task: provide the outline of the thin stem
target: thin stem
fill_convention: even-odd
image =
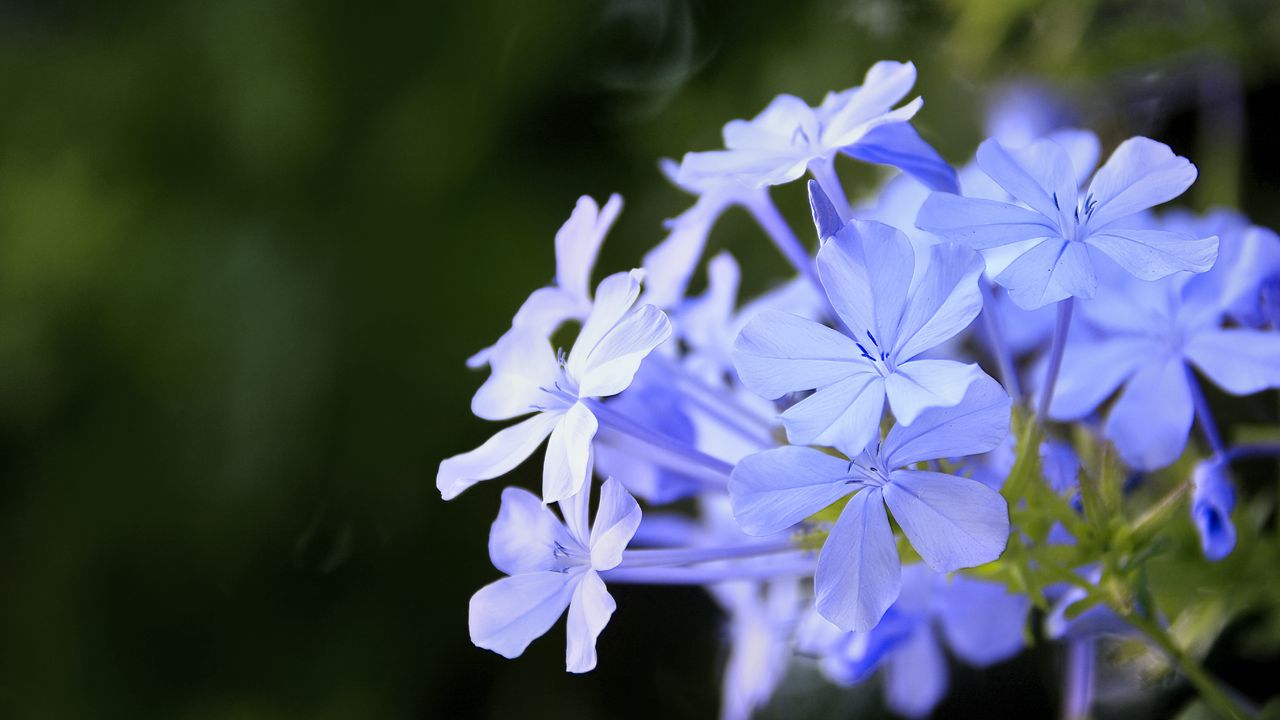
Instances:
[[[1223,459],[1230,463],[1241,459],[1250,459],[1280,456],[1280,443],[1253,443],[1234,446],[1224,451]]]
[[[1196,689],[1205,702],[1220,716],[1234,720],[1247,720],[1252,714],[1234,700],[1215,678],[1206,671],[1187,653],[1180,648],[1169,634],[1157,623],[1135,613],[1120,613],[1125,621],[1144,634],[1164,651]]]
[[[626,435],[658,451],[666,453],[680,461],[673,468],[719,484],[724,485],[733,469],[733,465],[702,452],[693,447],[673,438],[649,429],[633,421],[596,400],[586,401],[596,419],[613,430]],[[647,458],[659,463],[660,458],[654,456]]]
[[[1208,404],[1199,384],[1198,380],[1190,368],[1186,368],[1187,378],[1194,405],[1196,420],[1214,456],[1220,458],[1224,455],[1224,445]]]
[[[723,560],[762,556],[797,550],[795,544],[789,539],[787,540],[763,543],[750,543],[734,546],[712,547],[696,547],[672,549],[641,549],[625,551],[619,568],[626,569],[645,567],[686,565]]]
[[[1021,395],[1021,388],[1012,356],[1004,339],[999,317],[995,312],[996,303],[995,290],[989,283],[980,280],[980,285],[983,295],[984,306],[981,313],[989,347],[997,362],[1002,383],[1008,393],[1016,402]]]
[[[601,572],[600,576],[607,583],[666,585],[704,585],[735,580],[769,580],[787,577],[803,577],[813,575],[817,562],[811,558],[798,557],[786,563],[721,565],[713,567],[663,567],[617,568]]]
[[[766,193],[760,201],[749,202],[744,205],[785,258],[822,293],[822,288],[816,270],[814,258],[799,240],[770,197]]]
[[[1095,640],[1092,636],[1068,641],[1065,686],[1063,697],[1062,716],[1063,720],[1085,720],[1090,717],[1093,699],[1096,664],[1096,653]]]
[[[1058,304],[1057,320],[1054,331],[1048,365],[1037,412],[1038,422],[1042,424],[1046,422],[1062,360],[1065,349],[1074,303],[1074,297],[1069,297]]]
[[[831,201],[842,222],[847,223],[851,220],[853,215],[851,206],[834,167],[834,158],[827,160],[818,160],[810,163],[809,170],[811,174]]]
[[[772,444],[772,434],[775,424],[772,420],[734,398],[730,388],[713,386],[700,377],[692,373],[681,363],[673,359],[656,354],[650,356],[677,385],[688,392],[685,397],[721,422],[744,437],[757,443]]]

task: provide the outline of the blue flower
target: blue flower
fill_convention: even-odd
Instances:
[[[820,655],[823,672],[838,684],[849,685],[865,680],[877,667],[882,671],[886,702],[893,711],[910,718],[927,716],[943,698],[948,685],[947,663],[942,647],[944,641],[957,658],[974,667],[983,668],[1015,656],[1025,645],[1025,626],[1030,606],[1028,598],[1010,593],[1000,585],[957,575],[949,580],[919,564],[903,568],[901,595],[878,626],[867,632],[844,632],[833,626],[822,627],[821,621],[811,622],[801,640],[801,648]]]
[[[617,607],[598,572],[616,567],[641,521],[641,508],[619,483],[611,479],[604,482],[594,524],[587,528],[587,491],[560,505],[566,519],[564,524],[534,495],[517,487],[504,489],[499,515],[491,530],[489,548],[493,565],[508,575],[474,593],[469,606],[470,635],[474,644],[509,658],[519,657],[531,641],[544,634],[568,608],[566,669],[575,673],[588,672],[596,666],[596,640]]]
[[[678,173],[681,184],[692,184],[703,178],[728,178],[753,188],[789,183],[801,177],[817,163],[831,163],[840,152],[865,161],[896,166],[916,176],[932,188],[955,190],[955,172],[918,135],[908,122],[923,105],[920,97],[897,109],[892,108],[908,94],[916,79],[914,64],[883,61],[875,64],[867,73],[863,85],[837,93],[830,93],[817,109],[793,95],[779,95],[753,120],[733,120],[723,128],[725,151],[686,153]]]
[[[1031,310],[1069,297],[1092,298],[1098,285],[1095,269],[1100,253],[1142,280],[1155,280],[1181,271],[1202,272],[1214,265],[1218,242],[1217,237],[1201,238],[1178,232],[1145,227],[1138,214],[1181,195],[1196,178],[1196,167],[1163,144],[1139,136],[1123,142],[1095,175],[1081,198],[1077,172],[1066,149],[1052,140],[1041,140],[1012,151],[993,139],[980,145],[976,159],[981,170],[1017,200],[1017,204],[934,192],[923,204],[916,225],[946,239],[966,244],[1005,266],[994,276],[1019,306]]]
[[[853,221],[825,242],[818,255],[819,272],[829,300],[852,337],[810,320],[776,311],[764,311],[748,323],[737,340],[734,361],[745,387],[770,400],[810,388],[818,391],[787,409],[781,416],[791,443],[834,446],[850,454],[859,454],[876,435],[886,398],[898,422],[909,426],[924,409],[958,404],[971,383],[985,376],[977,365],[918,356],[959,333],[976,317],[983,303],[977,284],[982,262],[969,250],[949,243],[931,248],[929,269],[917,268],[911,243],[901,232],[880,223]]]
[[[1191,503],[1191,516],[1201,540],[1203,552],[1210,561],[1222,560],[1233,550],[1236,542],[1236,531],[1230,515],[1235,505],[1235,493],[1227,473],[1227,464],[1219,459],[1212,458],[1196,464],[1192,477],[1194,485]]]
[[[816,607],[821,614],[841,628],[862,632],[874,627],[899,593],[900,562],[885,508],[886,504],[916,552],[935,570],[944,573],[993,561],[1003,552],[1010,531],[1007,506],[1002,496],[976,480],[942,473],[908,468],[921,461],[983,453],[996,447],[1008,433],[1011,401],[996,381],[984,377],[973,384],[959,405],[926,411],[911,425],[894,425],[877,449],[848,460],[811,448],[786,446],[743,458],[736,467],[728,484],[734,515],[744,531],[757,536],[778,533],[851,494],[819,555],[815,578]]]
[[[549,436],[544,465],[543,498],[547,503],[562,500],[578,492],[592,475],[592,442],[599,425],[587,401],[620,393],[629,386],[643,359],[670,336],[671,328],[665,313],[650,305],[633,308],[640,291],[640,272],[614,274],[604,279],[597,288],[594,304],[568,356],[558,359],[544,334],[516,326],[495,346],[489,360],[493,372],[473,398],[472,411],[480,418],[499,421],[533,413],[531,417],[503,430],[475,450],[446,459],[439,466],[436,485],[445,499],[451,499],[477,482],[501,476],[520,464]]]
[[[1117,276],[1095,299],[1080,306],[1082,312],[1066,348],[1050,415],[1057,420],[1076,420],[1091,413],[1118,388],[1123,388],[1107,415],[1104,431],[1127,464],[1139,470],[1154,470],[1168,465],[1178,458],[1185,447],[1195,412],[1192,366],[1228,394],[1245,395],[1280,386],[1280,334],[1241,327],[1223,327],[1224,301],[1211,277],[1191,277],[1184,275],[1148,283]]]

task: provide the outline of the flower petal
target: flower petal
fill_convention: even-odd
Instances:
[[[583,575],[574,592],[569,608],[567,624],[566,668],[568,672],[583,673],[594,669],[597,663],[596,644],[597,640],[616,608],[616,603],[607,590],[603,581],[595,571],[588,571]]]
[[[1025,646],[1025,629],[1031,602],[1026,596],[1011,593],[999,584],[955,575],[943,591],[942,601],[937,604],[941,628],[954,654],[974,667],[983,667],[1012,658]]]
[[[980,145],[976,155],[977,163],[982,170],[1013,197],[1026,204],[1045,217],[1056,221],[1065,213],[1074,213],[1077,202],[1077,185],[1071,161],[1061,146],[1049,139],[1039,140],[1017,150],[1009,150],[992,137]]]
[[[950,572],[963,568],[978,566],[997,559],[1005,548],[1009,534],[1008,506],[1001,495],[980,482],[967,478],[929,471],[895,470],[883,490],[885,502],[912,545],[929,567],[938,572]]]
[[[623,552],[639,527],[642,517],[641,509],[636,501],[616,479],[609,478],[603,484],[594,522],[590,534],[590,550],[593,569],[600,571],[614,568],[621,562]]]
[[[817,450],[792,445],[773,449],[745,457],[738,462],[729,481],[729,494],[734,517],[743,531],[751,535],[764,536],[783,531],[835,502],[853,490],[845,481],[849,462]]]
[[[885,400],[885,382],[874,372],[864,371],[821,389],[785,411],[781,416],[789,440],[795,444],[808,444],[835,447],[850,455],[858,455],[878,434]]]
[[[1202,549],[1207,559],[1217,561],[1226,557],[1234,548],[1236,541],[1236,531],[1230,516],[1235,505],[1235,493],[1223,462],[1210,459],[1197,464],[1193,472],[1194,487],[1191,504],[1191,516],[1201,540]]]
[[[490,420],[504,420],[555,405],[556,401],[543,389],[553,385],[557,377],[558,368],[553,350],[545,334],[517,326],[512,328],[492,347],[487,359],[492,372],[473,397],[471,404],[472,411],[476,416]]]
[[[907,237],[898,230],[878,222],[853,220],[822,245],[817,260],[820,279],[835,309],[850,330],[861,337],[878,336],[877,344],[885,348],[894,347],[894,335],[902,317],[915,266],[914,251]]]
[[[1185,448],[1193,418],[1193,405],[1187,369],[1180,357],[1144,365],[1129,381],[1112,407],[1105,426],[1105,435],[1114,442],[1119,453],[1126,463],[1138,470],[1155,470],[1173,463]]]
[[[1096,290],[1097,282],[1086,244],[1060,239],[1052,239],[1036,245],[1009,264],[995,280],[1008,289],[1010,298],[1022,309],[1031,310],[1071,297],[1092,298]]]
[[[590,297],[590,278],[602,241],[617,217],[622,207],[622,197],[613,193],[602,210],[590,196],[581,196],[570,217],[557,233],[555,240],[557,285],[575,297],[587,301]]]
[[[964,197],[948,193],[934,192],[925,199],[916,218],[917,227],[949,241],[959,243],[977,250],[982,250],[1035,239],[1061,236],[1061,231],[1052,220],[1034,211],[1002,201]]]
[[[593,306],[582,327],[569,354],[565,368],[571,377],[580,379],[591,355],[602,340],[618,323],[630,309],[639,295],[642,271],[616,273],[606,277],[597,287]]]
[[[948,671],[945,657],[928,624],[921,624],[885,657],[885,702],[892,711],[908,718],[921,718],[927,716],[944,696],[948,683]]]
[[[1110,223],[1168,201],[1181,195],[1196,180],[1197,170],[1186,158],[1178,156],[1166,145],[1144,137],[1134,137],[1123,142],[1094,176],[1086,197],[1096,204],[1088,220],[1089,230],[1099,229]]]
[[[950,360],[930,359],[918,359],[901,364],[885,378],[884,385],[886,395],[897,422],[904,425],[911,425],[921,413],[930,408],[949,407],[954,406],[962,400],[970,385],[985,375],[977,364],[965,364]]]
[[[896,335],[893,355],[898,362],[907,360],[953,337],[969,325],[982,309],[983,299],[977,283],[983,269],[983,260],[970,249],[955,244],[940,244],[930,248],[928,271],[912,291]]]
[[[593,467],[593,455],[592,442],[598,429],[598,422],[587,406],[579,401],[569,408],[551,433],[545,456],[543,480],[543,501],[547,503],[561,501],[578,493],[590,479]]]
[[[986,452],[1000,445],[1008,434],[1010,422],[1011,399],[1000,384],[982,373],[973,381],[961,402],[950,407],[935,408],[924,411],[910,425],[896,424],[885,437],[881,452],[890,468],[901,468],[916,462],[935,459],[960,457]]]
[[[491,528],[489,538],[489,553],[494,566],[509,576],[555,569],[555,555],[558,544],[567,547],[574,543],[560,521],[538,497],[522,488],[508,487],[503,490],[499,514]]]
[[[671,324],[665,313],[652,305],[645,305],[627,315],[605,334],[580,370],[578,377],[580,397],[603,397],[613,395],[623,391],[630,385],[643,360],[656,348],[671,336]]]
[[[733,358],[740,379],[747,388],[766,399],[776,399],[790,392],[812,389],[825,386],[867,369],[853,340],[839,332],[806,318],[774,310],[766,310],[761,312],[745,326],[735,343]]]
[[[1051,419],[1067,421],[1079,419],[1090,413],[1141,367],[1161,355],[1162,351],[1155,341],[1145,337],[1117,336],[1100,341],[1095,341],[1073,334],[1069,335],[1049,412]]]
[[[1245,395],[1280,386],[1280,333],[1240,328],[1205,330],[1194,336],[1187,345],[1184,351],[1188,359],[1217,385],[1232,394]]]
[[[524,574],[503,578],[482,588],[472,596],[469,606],[469,623],[471,640],[476,646],[493,651],[509,659],[520,656],[532,640],[546,633],[564,612],[573,595],[578,575],[549,571]]]
[[[886,165],[897,168],[933,190],[954,193],[960,192],[956,172],[938,153],[934,148],[921,138],[910,122],[892,122],[874,127],[853,144],[844,148],[843,152],[856,159],[866,162]]]
[[[893,536],[879,489],[867,489],[855,494],[842,512],[820,552],[815,577],[815,605],[820,614],[842,629],[855,632],[866,632],[873,629],[900,593],[901,569]]]
[[[517,424],[501,430],[475,450],[448,458],[442,461],[438,470],[436,484],[444,500],[450,500],[477,482],[494,478],[505,474],[527,459],[553,430],[561,415],[557,412],[548,412],[535,415]]]
[[[1113,225],[1098,233],[1091,233],[1084,242],[1104,253],[1127,271],[1142,280],[1153,281],[1182,271],[1198,273],[1210,270],[1218,256],[1218,237],[1199,238],[1183,233],[1159,230],[1123,228]]]
[[[868,70],[861,86],[841,94],[844,101],[826,118],[823,140],[838,148],[846,143],[841,138],[855,131],[861,126],[891,111],[892,107],[907,95],[915,82],[917,74],[914,64],[909,62],[879,61]]]

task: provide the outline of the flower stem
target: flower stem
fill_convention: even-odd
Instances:
[[[1179,647],[1173,639],[1158,623],[1133,612],[1119,613],[1125,621],[1145,635],[1164,651],[1196,689],[1204,701],[1220,716],[1234,720],[1247,720],[1252,714],[1233,699],[1217,680],[1206,671],[1187,653]]]
[[[620,569],[628,569],[640,567],[675,566],[768,555],[797,550],[791,539],[781,541],[747,543],[734,546],[710,547],[695,547],[672,549],[646,549],[628,550],[624,552]]]
[[[1042,424],[1048,419],[1048,413],[1052,400],[1056,383],[1061,366],[1074,305],[1074,298],[1069,297],[1058,304],[1058,313],[1050,350],[1049,361],[1039,402],[1037,414],[1038,422]]]
[[[1065,685],[1063,696],[1062,716],[1063,720],[1086,720],[1090,715],[1094,692],[1094,683],[1096,668],[1096,655],[1095,638],[1089,637],[1069,640],[1067,651],[1067,661]]]
[[[997,361],[1002,384],[1016,403],[1022,393],[1011,353],[1005,343],[998,316],[995,312],[996,297],[994,288],[988,283],[980,279],[980,288],[982,292],[984,305],[981,314],[990,351]]]
[[[599,422],[617,432],[628,436],[654,449],[657,453],[647,459],[698,478],[710,481],[723,489],[734,465],[702,452],[691,446],[676,439],[649,429],[633,421],[597,400],[587,400],[588,406]]]
[[[1196,419],[1214,457],[1221,458],[1224,454],[1224,445],[1208,404],[1196,377],[1190,368],[1186,368],[1187,378],[1194,405]]]
[[[745,203],[746,208],[769,237],[773,243],[786,259],[822,293],[822,288],[816,270],[814,258],[799,240],[768,194],[764,195],[762,200]]]
[[[662,567],[616,568],[599,573],[605,583],[664,585],[704,585],[735,580],[770,580],[788,577],[802,577],[812,575],[816,566],[816,561],[808,557],[796,557],[784,563],[762,563],[723,565],[712,567]]]

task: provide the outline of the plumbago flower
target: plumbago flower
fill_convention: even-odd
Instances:
[[[641,508],[620,484],[610,478],[603,483],[594,523],[588,529],[587,516],[589,489],[560,505],[566,522],[562,523],[535,495],[518,488],[504,489],[499,515],[491,529],[489,547],[493,565],[508,575],[476,592],[469,603],[470,632],[473,643],[511,659],[520,656],[531,641],[546,633],[568,607],[566,667],[570,673],[588,672],[596,666],[596,640],[617,607],[599,573],[616,567],[641,521]]]
[[[580,197],[571,216],[555,234],[556,271],[555,284],[535,290],[520,307],[512,321],[513,328],[526,329],[537,335],[548,337],[567,320],[583,320],[591,310],[590,276],[603,240],[621,210],[623,198],[613,193],[602,210],[589,195]],[[490,346],[474,355],[466,361],[469,367],[478,368],[487,364],[494,348]]]
[[[1101,253],[1141,280],[1155,280],[1180,272],[1205,272],[1215,263],[1218,241],[1216,237],[1200,238],[1175,231],[1148,228],[1136,214],[1180,196],[1194,181],[1197,169],[1185,158],[1175,155],[1167,145],[1139,136],[1123,142],[1095,175],[1081,198],[1076,171],[1066,150],[1053,140],[1041,140],[1012,151],[995,140],[986,140],[977,151],[978,166],[1019,202],[1012,203],[934,192],[922,205],[916,225],[943,238],[981,250],[989,263],[994,259],[1007,264],[995,277],[1019,307],[1033,309],[1071,297],[1092,298],[1097,288],[1097,253]]]
[[[925,409],[957,404],[971,384],[986,376],[977,365],[918,356],[960,332],[976,317],[983,303],[976,283],[983,264],[973,252],[949,243],[932,248],[931,272],[916,274],[914,252],[908,239],[898,230],[879,223],[852,221],[825,242],[818,255],[819,274],[832,306],[851,333],[847,335],[811,320],[779,312],[761,312],[743,330],[737,341],[734,357],[739,376],[747,388],[770,400],[810,388],[817,391],[781,414],[790,442],[836,447],[849,454],[860,453],[876,435],[886,398],[899,423],[910,426]]]
[[[896,110],[892,107],[904,98],[916,81],[916,70],[914,64],[884,61],[875,64],[867,73],[863,85],[827,96],[820,107],[814,108],[793,95],[781,95],[751,121],[733,120],[724,127],[725,151],[687,153],[678,173],[681,184],[691,184],[708,177],[730,178],[753,188],[790,183],[812,170],[818,175],[828,171],[836,155],[842,152],[865,161],[896,166],[916,176],[931,187],[955,191],[955,173],[908,123],[924,103],[919,97]]]
[[[480,418],[499,421],[533,413],[531,417],[496,434],[477,449],[442,461],[437,476],[437,487],[445,499],[451,499],[477,482],[504,475],[525,460],[546,438],[550,437],[544,463],[543,501],[553,503],[578,493],[593,473],[592,443],[599,425],[590,403],[596,398],[611,396],[626,390],[645,357],[668,338],[672,330],[665,313],[650,305],[633,308],[640,291],[640,271],[607,276],[598,286],[593,306],[568,356],[557,358],[545,336],[524,328],[514,328],[498,344],[489,358],[493,373],[473,397],[472,410]]]
[[[1194,486],[1191,503],[1191,516],[1200,538],[1205,557],[1212,561],[1221,560],[1231,553],[1236,543],[1236,531],[1231,519],[1231,513],[1235,505],[1235,493],[1227,473],[1227,464],[1222,458],[1212,458],[1196,464],[1192,476]]]
[[[799,648],[819,657],[824,674],[839,685],[851,685],[864,681],[878,668],[882,671],[886,702],[893,711],[910,718],[928,716],[945,695],[948,684],[947,662],[942,649],[943,640],[957,657],[972,667],[983,668],[1015,656],[1025,645],[1025,626],[1030,607],[1027,597],[1012,594],[1000,585],[957,575],[948,579],[917,563],[903,568],[901,595],[876,627],[865,633],[843,631],[816,614],[809,618],[799,637]]]
[[[817,611],[842,629],[864,632],[874,627],[899,594],[900,565],[886,505],[910,543],[930,567],[941,573],[988,563],[1002,554],[1009,534],[1008,508],[1002,496],[977,480],[933,471],[910,469],[919,462],[984,453],[998,446],[1009,431],[1011,401],[997,382],[985,377],[973,383],[960,404],[924,411],[911,426],[896,424],[877,447],[847,459],[812,448],[788,446],[745,457],[735,468],[728,487],[735,517],[745,532],[761,536],[780,532],[850,495],[820,553],[814,579]]]
[[[1225,392],[1243,396],[1280,386],[1280,333],[1223,325],[1224,299],[1209,278],[1182,276],[1145,284],[1118,276],[1096,299],[1081,306],[1083,321],[1066,346],[1058,387],[1049,412],[1057,420],[1077,420],[1091,413],[1118,388],[1124,387],[1108,412],[1104,431],[1127,464],[1138,470],[1154,470],[1169,465],[1181,455],[1189,436],[1199,392],[1192,366]]]

